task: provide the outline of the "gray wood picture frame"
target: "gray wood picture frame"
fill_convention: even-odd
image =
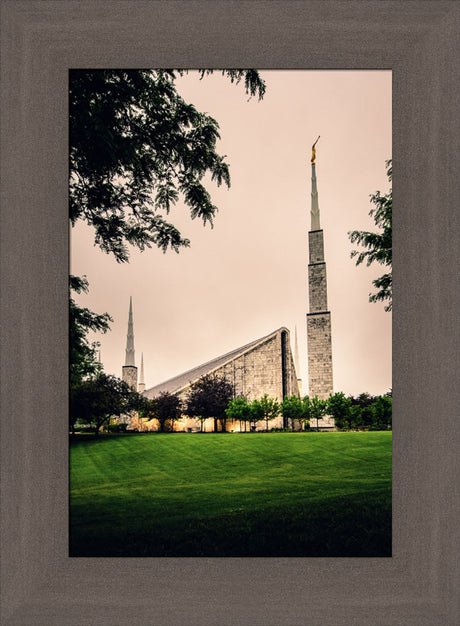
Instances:
[[[459,212],[458,207],[458,100],[459,3],[447,1],[235,1],[231,0],[115,1],[2,1],[2,212],[1,216],[2,408],[2,625],[263,625],[454,625],[460,620],[455,598],[458,581],[457,481],[458,377]],[[67,202],[67,74],[70,67],[249,67],[276,69],[391,69],[393,73],[394,271],[393,366],[394,370],[393,557],[378,559],[187,559],[72,559],[68,557],[67,332],[67,288],[69,248]]]

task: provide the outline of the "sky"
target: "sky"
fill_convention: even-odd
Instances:
[[[289,328],[294,353],[294,333],[297,328],[302,394],[308,393],[306,318],[308,310],[308,231],[310,227],[311,178],[311,146],[320,135],[316,148],[316,168],[321,227],[323,231],[328,289],[328,307],[331,313],[334,390],[357,396],[361,393],[382,394],[391,389],[391,313],[385,312],[383,303],[369,303],[369,293],[374,291],[371,281],[385,272],[381,265],[356,265],[349,252],[357,247],[349,241],[348,231],[377,229],[370,215],[370,194],[389,191],[385,161],[391,158],[391,71],[331,71],[272,70],[260,72],[267,85],[263,100],[249,99],[242,84],[236,85],[217,73],[200,80],[195,71],[177,80],[177,89],[184,99],[216,119],[221,130],[216,152],[227,157],[231,178],[230,190],[205,179],[205,184],[218,210],[213,227],[191,219],[188,208],[180,200],[169,214],[169,219],[191,243],[190,248],[164,253],[154,247],[141,252],[131,247],[130,263],[121,264],[95,246],[93,230],[82,222],[70,230],[70,273],[88,278],[89,293],[75,296],[77,303],[99,313],[108,312],[114,320],[108,334],[91,334],[89,339],[100,341],[101,359],[105,372],[121,377],[125,355],[129,300],[132,295],[136,362],[139,368],[143,352],[146,389],[283,327]]]

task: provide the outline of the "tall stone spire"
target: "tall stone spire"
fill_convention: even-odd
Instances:
[[[140,375],[138,387],[138,392],[141,393],[145,390],[144,374],[144,370],[143,353],[141,353],[141,358]]]
[[[308,379],[310,397],[317,396],[321,399],[326,399],[333,390],[332,363],[331,315],[327,308],[327,291],[326,268],[324,249],[323,232],[320,228],[319,215],[318,194],[316,184],[316,171],[315,164],[316,152],[315,148],[318,138],[312,148],[312,157],[311,162],[312,178],[311,230],[309,234],[309,261],[308,270],[309,292],[309,312],[307,316]]]
[[[130,295],[129,317],[128,320],[127,343],[126,347],[125,366],[135,366],[134,336],[133,327],[132,301],[132,298]]]
[[[137,391],[137,368],[135,365],[134,338],[133,326],[132,297],[130,297],[130,301],[128,322],[127,343],[126,347],[125,364],[122,369],[122,378],[133,390]]]

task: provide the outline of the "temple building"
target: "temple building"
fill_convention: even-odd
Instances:
[[[227,379],[235,387],[235,397],[243,396],[249,401],[261,398],[265,394],[281,402],[285,396],[299,395],[296,373],[290,345],[289,329],[282,327],[272,333],[177,376],[145,391],[144,396],[154,398],[162,392],[174,393],[185,400],[192,384],[204,375],[215,374]],[[196,430],[200,425],[200,419],[184,417],[176,426],[177,430]],[[283,427],[283,419],[280,415],[276,420],[270,421],[270,427]],[[229,424],[229,430],[239,430],[239,424]],[[213,420],[209,419],[209,424],[205,424],[206,429],[212,429]]]
[[[130,298],[125,364],[122,369],[122,377],[131,387],[151,399],[156,397],[162,392],[177,394],[182,400],[186,399],[191,386],[204,375],[213,374],[224,377],[234,386],[235,397],[244,396],[249,402],[267,395],[281,402],[285,396],[309,394],[310,398],[315,396],[326,400],[333,391],[332,359],[331,315],[327,305],[327,287],[323,232],[320,225],[320,220],[315,161],[317,140],[312,146],[311,169],[311,228],[308,234],[309,257],[308,277],[309,310],[307,318],[308,388],[303,390],[299,367],[297,329],[295,329],[295,356],[292,355],[289,329],[282,327],[261,338],[205,363],[153,387],[145,389],[143,353],[141,357],[140,379],[138,384],[138,372],[135,362],[132,299]],[[200,419],[184,417],[175,424],[175,430],[194,431],[200,429]],[[333,419],[326,417],[317,424],[323,428],[334,428]],[[271,422],[270,427],[287,427],[281,416]],[[205,430],[212,430],[213,419],[204,424]],[[141,428],[155,428],[153,423],[141,424]],[[232,424],[228,430],[239,430],[239,424]],[[135,424],[132,418],[131,427]]]

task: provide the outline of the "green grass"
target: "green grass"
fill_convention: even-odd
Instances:
[[[80,436],[70,443],[70,556],[391,556],[391,432],[338,433],[181,434],[140,434],[103,436],[95,440]]]

